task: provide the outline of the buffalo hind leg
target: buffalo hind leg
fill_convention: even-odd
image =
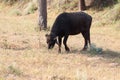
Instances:
[[[82,32],[83,38],[84,36],[84,43],[85,41],[84,46],[83,50],[87,50],[88,46],[88,32]]]
[[[65,50],[69,52],[70,50],[68,47],[66,41],[67,43],[68,36],[68,35],[64,37],[63,43],[65,47]]]
[[[90,30],[88,33],[88,39],[89,45],[91,48],[91,43],[90,34]]]

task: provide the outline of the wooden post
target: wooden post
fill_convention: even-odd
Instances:
[[[43,29],[47,29],[47,1],[45,0],[39,0],[39,23],[38,23],[41,31],[42,28]]]
[[[80,11],[86,10],[85,0],[80,0],[79,3],[79,7]]]

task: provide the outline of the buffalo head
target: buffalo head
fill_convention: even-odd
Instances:
[[[52,49],[54,46],[56,42],[57,44],[57,38],[55,38],[51,35],[47,34],[45,35],[46,37],[46,42],[48,45],[48,49]]]

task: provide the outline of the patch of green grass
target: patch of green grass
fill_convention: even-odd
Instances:
[[[102,50],[104,49],[96,47],[96,45],[95,44],[91,44],[89,52],[93,54],[100,54],[104,51]]]
[[[17,68],[11,65],[7,68],[9,69],[9,73],[19,76],[22,75],[22,72]]]
[[[19,9],[15,9],[10,12],[11,15],[22,16],[22,13]]]
[[[37,9],[37,5],[33,2],[29,2],[26,8],[24,9],[23,14],[25,14],[25,15],[34,13]]]

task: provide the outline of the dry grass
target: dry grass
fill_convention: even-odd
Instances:
[[[118,31],[119,26],[119,22],[118,22],[114,24],[107,24],[100,26],[102,27],[97,27],[97,20],[100,21],[97,15],[101,16],[103,15],[99,15],[105,13],[103,12],[95,13],[88,11],[88,13],[93,15],[94,21],[93,19],[93,24],[91,30],[91,35],[92,43],[96,44],[97,47],[102,47],[104,51],[100,54],[95,53],[95,54],[90,53],[86,51],[87,52],[79,51],[82,49],[83,45],[83,39],[81,35],[71,36],[69,37],[68,44],[71,50],[71,52],[70,53],[66,53],[64,49],[64,47],[62,47],[62,52],[60,55],[57,51],[58,47],[57,48],[57,44],[54,49],[48,51],[47,48],[44,35],[49,32],[41,31],[43,32],[37,32],[33,29],[36,27],[37,21],[37,14],[32,14],[28,16],[11,16],[4,14],[0,11],[0,80],[109,80],[119,80],[120,78],[120,47],[119,43],[120,39],[119,29]],[[52,13],[48,15],[48,25],[50,25],[51,26],[55,18],[51,17],[52,14],[52,16],[56,16],[57,15]]]

